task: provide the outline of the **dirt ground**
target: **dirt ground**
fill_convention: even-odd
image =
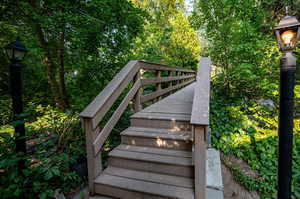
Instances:
[[[223,164],[222,165],[222,177],[224,189],[224,199],[260,199],[260,197],[258,193],[256,192],[250,192],[244,188],[244,187],[234,180],[233,176],[228,168]]]

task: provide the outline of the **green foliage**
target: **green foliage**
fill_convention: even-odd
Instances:
[[[38,195],[41,198],[51,198],[57,190],[62,192],[66,192],[75,187],[84,180],[76,173],[70,169],[72,164],[74,164],[79,156],[85,155],[85,146],[84,135],[80,128],[77,115],[70,115],[62,112],[55,108],[49,106],[45,107],[31,105],[31,118],[32,122],[27,122],[26,126],[26,130],[28,137],[29,154],[25,156],[21,154],[15,154],[15,147],[14,136],[10,135],[4,132],[0,133],[0,192],[2,198],[14,198],[21,197],[22,194],[25,194],[27,198],[34,198]],[[26,160],[26,168],[21,176],[17,169],[17,162],[21,159]]]
[[[195,30],[192,28],[187,16],[185,15],[184,4],[184,0],[161,0],[154,2],[150,0],[138,1],[140,0],[132,0],[136,5],[146,10],[150,14],[144,26],[145,32],[136,39],[135,46],[132,51],[134,59],[141,59],[154,62],[167,64],[192,69],[196,69],[200,52],[200,46],[199,37]]]
[[[237,180],[239,181],[250,190],[254,190],[260,193],[262,198],[268,199],[272,198],[276,198],[277,188],[277,161],[278,153],[277,149],[278,145],[277,127],[278,123],[278,110],[274,108],[262,106],[254,101],[240,101],[226,102],[223,97],[214,95],[214,96],[211,106],[211,126],[213,134],[213,140],[214,146],[229,155],[234,155],[239,158],[244,160],[252,169],[258,172],[259,176],[258,178],[248,176],[242,172],[236,167],[230,167]],[[300,121],[299,118],[294,120],[295,124],[294,134],[293,163],[293,199],[299,198],[300,190],[300,174],[299,176],[300,168],[300,149],[299,145],[300,141]]]
[[[5,96],[0,99],[0,126],[7,124],[11,121],[12,117],[11,106],[10,107],[11,101],[8,97],[9,96]]]
[[[66,108],[71,101],[72,109],[76,108],[82,110],[90,101],[112,78],[128,60],[128,53],[136,36],[141,32],[145,13],[139,9],[134,7],[132,3],[125,0],[117,0],[67,1],[63,0],[49,1],[33,0],[35,1],[18,1],[15,6],[9,1],[1,1],[0,6],[2,16],[0,19],[1,26],[0,31],[3,35],[0,40],[0,45],[3,46],[10,42],[18,36],[21,36],[23,42],[29,50],[29,54],[25,60],[27,67],[25,68],[26,98],[38,100],[42,98],[42,103],[56,105],[61,108]],[[0,73],[1,81],[6,81],[0,91],[8,95],[7,68],[8,64],[3,51],[0,51],[0,56],[5,62],[1,64]],[[79,106],[79,98],[82,102]]]
[[[277,186],[277,145],[278,141],[277,130],[278,105],[279,65],[280,54],[276,43],[276,39],[273,32],[273,28],[284,15],[285,5],[292,4],[291,15],[299,16],[299,2],[269,0],[263,1],[239,0],[235,1],[221,0],[212,0],[208,1],[196,0],[194,4],[194,12],[189,18],[193,26],[201,31],[202,39],[203,55],[212,57],[214,67],[213,74],[213,96],[211,106],[211,123],[214,145],[226,154],[232,154],[248,163],[252,169],[258,172],[259,178],[248,176],[234,166],[230,168],[238,180],[249,189],[259,191],[263,199],[276,198]],[[299,70],[297,70],[297,85],[295,91],[296,110],[294,135],[293,164],[293,199],[299,198],[300,192],[299,144],[300,139],[299,112]],[[274,102],[275,107],[266,107],[259,104],[259,100],[270,99]],[[295,54],[299,59],[298,49]]]
[[[211,56],[217,71],[221,73],[217,78],[219,77],[218,86],[223,89],[224,94],[228,97],[242,97],[255,98],[258,96],[272,96],[272,92],[277,89],[278,82],[279,62],[279,53],[275,38],[273,34],[273,28],[277,20],[273,20],[283,16],[278,12],[274,12],[273,7],[279,9],[284,9],[284,3],[272,1],[272,8],[266,6],[266,2],[246,0],[239,1],[213,0],[211,1],[196,1],[195,6],[196,7],[191,19],[194,26],[203,29],[202,34],[206,44],[204,48],[205,55]],[[239,96],[242,92],[243,96]]]

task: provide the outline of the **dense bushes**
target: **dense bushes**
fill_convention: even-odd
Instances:
[[[285,6],[289,1],[257,1],[245,0],[237,1],[215,0],[206,1],[196,0],[195,9],[190,19],[194,26],[199,28],[205,40],[205,45],[202,54],[211,56],[214,64],[213,89],[213,94],[211,106],[211,123],[214,145],[226,154],[235,156],[247,162],[253,170],[258,173],[258,177],[249,176],[241,171],[238,167],[231,168],[237,179],[249,189],[259,191],[263,199],[276,198],[277,188],[277,139],[278,107],[279,63],[280,55],[273,32],[273,28],[284,15]],[[293,189],[293,199],[300,198],[299,157],[300,128],[299,123],[299,86],[295,88],[296,98],[296,111],[294,135]],[[294,3],[290,13],[299,17],[299,3]],[[262,105],[267,104],[265,100],[269,101],[269,105]],[[299,81],[299,75],[296,80]]]
[[[211,106],[211,126],[213,134],[213,145],[222,151],[227,155],[234,155],[248,163],[253,170],[258,172],[258,177],[249,176],[242,172],[240,168],[231,168],[238,181],[245,185],[250,190],[254,190],[260,193],[262,198],[268,199],[272,198],[276,198],[277,188],[277,179],[278,135],[277,137],[278,114],[277,103],[274,108],[272,105],[262,105],[258,102],[253,100],[249,101],[238,100],[228,101],[221,96],[214,95]],[[300,152],[300,119],[295,117],[293,160],[293,199],[300,198]]]
[[[27,155],[15,153],[15,147],[14,136],[4,132],[11,131],[12,126],[7,125],[0,128],[0,180],[0,194],[2,198],[18,198],[24,194],[28,198],[36,198],[36,196],[43,198],[52,197],[55,192],[68,192],[72,188],[76,187],[82,181],[84,176],[80,176],[81,173],[72,168],[80,156],[85,156],[85,144],[84,135],[82,131],[76,114],[72,115],[64,113],[55,108],[49,106],[45,107],[38,105],[31,105],[28,111],[26,127],[28,151]],[[23,174],[18,173],[17,166],[17,162],[21,159],[25,160],[27,169],[23,170]]]

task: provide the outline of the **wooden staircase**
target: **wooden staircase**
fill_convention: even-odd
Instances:
[[[122,198],[178,198],[190,199],[194,198],[194,167],[192,161],[192,146],[193,146],[190,120],[192,101],[184,102],[179,100],[185,100],[185,94],[193,95],[193,85],[192,85],[162,100],[135,114],[131,118],[131,124],[133,125],[121,133],[122,144],[109,153],[108,168],[95,180],[96,186],[96,193]],[[191,92],[184,92],[188,89]]]
[[[117,76],[80,115],[87,135],[87,144],[90,194],[99,194],[118,198],[131,199],[164,199],[168,198],[185,199],[207,199],[207,194],[205,169],[206,155],[205,135],[208,124],[208,105],[209,99],[204,95],[209,95],[209,81],[207,88],[196,90],[199,85],[205,83],[205,79],[195,82],[195,76],[192,71],[144,62],[130,62]],[[100,149],[115,124],[129,103],[134,98],[136,113],[131,116],[131,126],[121,133],[121,144],[109,153],[108,167],[102,171]],[[121,92],[129,82],[134,79],[133,86],[106,125],[100,130],[98,124],[115,100]],[[141,78],[140,69],[156,70],[156,78]],[[142,96],[142,86],[156,83],[156,91]],[[209,75],[209,59],[202,59],[202,75]],[[141,111],[141,105],[151,99],[157,101]],[[161,100],[162,96],[182,87],[184,88]],[[163,78],[160,71],[169,71],[167,76]],[[169,87],[162,89],[161,83],[168,83]],[[172,75],[172,70],[176,75],[180,73],[180,77]],[[200,106],[194,101],[200,99]],[[200,93],[203,98],[199,99]]]

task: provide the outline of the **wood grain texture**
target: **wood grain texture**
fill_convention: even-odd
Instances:
[[[193,128],[194,132],[194,158],[195,178],[195,199],[207,199],[205,198],[206,178],[206,153],[205,132],[205,127],[201,126],[196,126]]]
[[[142,83],[143,87],[145,85],[155,84],[158,83],[169,82],[177,80],[182,80],[186,79],[193,78],[196,76],[194,75],[184,75],[182,76],[174,76],[173,78],[173,76],[156,78],[152,78],[142,79]]]
[[[142,109],[141,104],[141,100],[142,88],[139,88],[134,98],[134,108],[135,112],[139,112]],[[135,82],[140,81],[141,81],[141,75],[140,71],[138,71],[134,79]]]
[[[158,70],[173,71],[179,71],[186,72],[195,73],[195,71],[187,69],[185,69],[173,66],[169,66],[161,64],[147,62],[143,61],[139,61],[139,63],[141,67],[141,68],[146,69]]]
[[[210,58],[201,58],[199,65],[199,69],[197,74],[197,78],[195,87],[192,112],[191,120],[191,124],[202,125],[208,125],[209,123],[209,114],[210,92],[210,80],[211,62]]]
[[[174,162],[175,161],[170,162],[167,160],[171,160],[171,158],[165,159],[165,155],[160,157],[157,154],[156,157],[154,157],[147,154],[145,157],[143,154],[137,155],[137,153],[129,152],[128,153],[122,152],[124,153],[119,153],[119,151],[115,151],[115,153],[110,155],[108,161],[108,165],[115,167],[124,168],[126,169],[137,170],[148,172],[163,174],[169,175],[186,177],[193,178],[194,176],[194,168],[191,163],[191,165],[176,164],[177,162],[178,161]],[[176,159],[180,162],[186,161],[179,158]],[[159,161],[164,159],[164,162]],[[156,158],[156,161],[152,161],[155,160]]]
[[[92,123],[90,119],[80,119],[82,120],[82,125],[84,130],[85,128],[86,138],[87,156],[88,174],[88,178],[89,190],[90,194],[94,194],[95,193],[94,180],[99,176],[102,171],[101,155],[94,155],[93,146],[93,142],[95,135],[98,132],[94,132],[92,127]]]
[[[113,167],[109,167],[103,172],[110,175],[111,175],[124,177],[143,181],[156,183],[170,185],[174,186],[190,188],[194,188],[194,180],[190,178],[186,178],[184,177],[167,175],[154,173],[125,169]]]
[[[159,90],[149,94],[141,96],[141,103],[143,103],[156,98],[169,92],[173,90],[181,88],[195,81],[193,80],[195,79],[190,79],[192,80],[185,81],[184,83],[175,85],[174,86]]]
[[[130,61],[113,79],[103,90],[84,110],[84,111],[80,113],[80,117],[88,118],[92,118],[93,122],[93,127],[95,128],[112,105],[122,92],[128,85],[128,84],[133,78],[139,70],[138,61]],[[107,107],[105,104],[108,103]]]
[[[132,179],[124,177],[111,175],[107,174],[103,174],[98,178],[96,182],[101,191],[100,185],[110,185],[111,189],[115,187],[119,189],[112,190],[109,192],[117,194],[117,192],[122,193],[121,189],[122,190],[131,190],[131,193],[124,193],[124,195],[113,195],[120,198],[129,199],[151,199],[156,198],[160,199],[162,197],[166,199],[168,198],[181,199],[193,199],[193,195],[194,193],[192,188],[181,187],[164,184],[159,184],[151,182],[136,179]]]

